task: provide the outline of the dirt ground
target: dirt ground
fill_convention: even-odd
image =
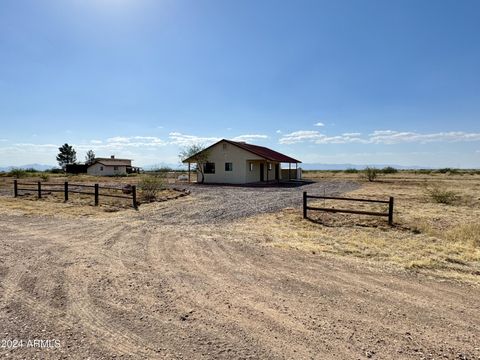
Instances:
[[[14,349],[0,348],[1,358],[24,359],[218,359],[363,359],[480,359],[480,314],[478,303],[480,288],[476,285],[429,277],[399,269],[373,265],[358,259],[265,245],[251,234],[240,239],[237,231],[257,213],[290,206],[298,212],[302,188],[286,189],[246,189],[231,187],[197,187],[190,196],[167,202],[142,205],[139,211],[129,210],[113,213],[99,212],[80,217],[62,214],[69,204],[53,204],[56,210],[41,215],[41,202],[30,201],[28,212],[5,205],[0,210],[0,340],[59,340],[59,346],[48,348],[25,346]],[[360,186],[352,182],[323,182],[306,189],[328,194],[354,190]]]

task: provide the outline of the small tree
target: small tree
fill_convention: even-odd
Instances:
[[[375,180],[377,177],[378,173],[378,169],[377,169],[374,167],[366,167],[364,171],[364,174],[367,180],[371,182],[375,181]]]
[[[141,180],[138,185],[142,199],[147,202],[152,202],[156,200],[158,194],[164,187],[164,174],[157,175],[156,173],[151,175],[145,175]]]
[[[85,164],[87,164],[88,165],[93,163],[95,159],[95,154],[93,150],[88,150],[85,157]]]
[[[389,166],[385,167],[380,171],[384,174],[391,174],[398,173],[398,170],[396,168]]]
[[[76,152],[73,147],[66,143],[59,148],[59,153],[56,158],[60,166],[64,169],[66,168],[66,165],[76,163],[77,159],[76,158]]]
[[[198,144],[194,144],[184,148],[181,152],[179,156],[182,162],[187,159],[190,159],[190,162],[196,163],[196,169],[201,175],[201,183],[204,183],[204,166],[207,162],[209,157],[209,151],[206,151],[206,146]]]

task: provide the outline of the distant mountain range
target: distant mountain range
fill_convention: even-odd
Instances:
[[[13,169],[34,169],[38,171],[43,171],[58,167],[59,166],[40,164],[35,163],[33,164],[29,164],[18,166],[12,166],[0,167],[0,172],[7,172],[12,170]]]
[[[400,170],[417,169],[432,169],[432,167],[426,166],[407,166],[387,164],[364,164],[362,165],[346,163],[340,164],[334,164],[312,163],[302,163],[298,165],[304,170],[338,170],[355,169],[360,170],[364,169],[368,167],[382,168],[390,166]],[[149,165],[142,167],[145,170],[149,170],[158,169],[162,167],[167,167],[173,169],[183,169],[187,168],[177,163],[173,164],[165,163],[154,165]],[[296,167],[292,163],[292,168]]]
[[[307,163],[303,163],[298,165],[304,170],[339,170],[354,169],[361,170],[366,168],[367,166],[379,168],[383,168],[389,166],[400,170],[417,169],[432,169],[432,166],[406,166],[391,164],[366,164],[362,165],[346,163],[340,164]],[[34,169],[38,171],[43,171],[59,167],[54,165],[40,164],[35,163],[33,164],[29,164],[18,166],[12,166],[0,167],[0,172],[7,172],[15,168],[26,169]],[[155,165],[148,165],[141,167],[145,170],[160,169],[158,168],[166,167],[177,170],[180,169],[186,169],[186,165],[185,167],[177,163],[160,163]]]
[[[333,164],[311,163],[299,164],[299,166],[304,170],[340,170],[353,169],[362,170],[368,167],[373,167],[381,169],[389,166],[399,170],[405,170],[426,169],[432,169],[432,167],[426,166],[406,166],[391,164],[364,164],[362,165],[345,163],[343,164]]]

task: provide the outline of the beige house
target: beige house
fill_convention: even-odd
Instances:
[[[102,176],[106,176],[125,175],[136,171],[131,165],[132,160],[128,159],[116,159],[113,155],[109,158],[97,158],[88,166],[87,171],[88,175]]]
[[[291,169],[291,164],[295,164],[295,169],[300,161],[265,147],[223,139],[200,152],[206,155],[208,161],[199,165],[203,166],[205,183],[231,184],[240,184],[264,182],[277,182],[297,178],[298,171],[293,172],[289,171],[283,173],[284,179],[282,175],[281,163],[289,164],[289,169]],[[182,161],[188,165],[189,171],[191,163],[197,163],[198,153]],[[201,173],[197,170],[197,181],[201,182]]]

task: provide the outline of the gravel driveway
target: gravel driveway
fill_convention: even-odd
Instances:
[[[162,223],[173,224],[186,223],[203,224],[229,221],[266,212],[274,212],[289,207],[300,207],[302,203],[302,192],[306,191],[313,194],[325,194],[330,195],[348,192],[357,189],[359,185],[353,182],[346,182],[336,181],[334,182],[318,182],[295,187],[250,187],[206,185],[189,185],[184,187],[191,191],[191,196],[187,197],[185,201],[178,201],[174,204],[164,204],[155,209],[154,215],[157,221]],[[153,215],[149,211],[147,216]]]

